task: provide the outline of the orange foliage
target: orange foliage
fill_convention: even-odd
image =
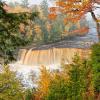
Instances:
[[[93,4],[92,0],[58,0],[60,1],[57,0],[56,5],[56,7],[52,7],[50,10],[50,13],[49,18],[53,20],[54,19],[56,18],[57,14],[57,12],[65,14],[67,19],[64,19],[64,23],[68,21],[66,20],[73,22],[75,22],[81,19],[81,18],[87,11],[91,10],[91,8]],[[55,15],[54,13],[55,11]],[[68,16],[69,15],[71,16]]]
[[[19,26],[20,33],[21,32],[25,32],[25,26],[22,22]]]
[[[52,13],[48,15],[48,18],[52,20],[55,20],[57,16],[55,13]]]
[[[57,8],[56,10],[56,7],[51,7],[50,10],[50,12],[56,12]]]
[[[62,1],[60,1],[56,2],[56,4],[57,6],[66,7],[66,3]]]
[[[34,25],[34,31],[37,33],[41,33],[41,27],[38,25]]]
[[[52,25],[51,24],[47,22],[46,25],[47,30],[49,33],[52,27]]]
[[[64,20],[64,24],[66,24],[68,21],[66,17]]]
[[[84,33],[88,33],[89,29],[88,27],[83,27],[81,28],[70,32],[71,34],[76,33],[77,34],[78,33],[82,33],[80,34]]]

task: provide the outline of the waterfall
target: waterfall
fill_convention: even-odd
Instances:
[[[18,60],[16,63],[8,64],[10,65],[10,69],[14,71],[17,71],[17,73],[19,77],[24,77],[22,78],[22,82],[23,82],[25,87],[32,87],[36,85],[37,86],[34,82],[34,85],[33,82],[30,76],[30,73],[32,73],[36,76],[36,80],[35,78],[36,81],[39,76],[40,70],[41,65],[44,65],[47,69],[54,70],[62,68],[60,67],[62,62],[63,60],[63,62],[68,64],[72,62],[74,55],[77,54],[82,58],[87,58],[89,55],[90,51],[89,49],[85,49],[69,48],[50,48],[48,49],[41,49],[43,50],[39,49],[22,49],[19,51]]]
[[[20,64],[32,66],[37,66],[46,65],[44,66],[52,65],[61,64],[62,59],[65,63],[71,63],[75,54],[77,54],[82,58],[86,57],[88,55],[89,51],[88,49],[84,49],[70,48],[49,48],[51,49],[41,50],[35,50],[29,49],[31,50],[21,49],[20,57],[19,62],[20,60]]]
[[[21,65],[22,64],[27,53],[27,50],[25,49],[21,49],[18,54],[18,61]]]
[[[28,63],[30,60],[30,58],[32,54],[32,49],[30,49],[30,51],[29,49],[24,57],[24,59],[21,59],[23,65],[24,64],[28,64]]]

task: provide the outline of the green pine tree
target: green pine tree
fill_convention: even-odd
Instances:
[[[43,0],[41,3],[41,8],[44,16],[46,19],[49,13],[48,10],[48,4],[47,0]]]
[[[13,60],[15,59],[13,55],[15,55],[15,50],[19,48],[20,46],[24,46],[29,43],[30,40],[26,37],[21,36],[19,29],[20,22],[21,23],[22,23],[26,25],[27,24],[28,24],[27,20],[33,20],[36,15],[37,17],[37,14],[35,13],[25,13],[27,12],[23,13],[6,13],[8,12],[4,9],[4,5],[7,5],[1,1],[0,2],[0,58],[1,56],[4,61],[1,63],[8,63],[8,62]]]
[[[71,100],[83,100],[83,95],[82,95],[84,92],[85,85],[84,82],[84,77],[83,70],[82,66],[83,68],[81,61],[78,56],[76,56],[73,61],[73,64],[71,64],[71,70],[69,72],[70,80],[68,88],[69,86],[69,95],[68,99]]]
[[[24,90],[22,87],[22,85],[20,81],[16,76],[16,73],[11,71],[10,70],[8,66],[5,66],[4,68],[3,66],[3,70],[4,71],[0,72],[0,100],[23,100],[23,96]]]
[[[75,56],[75,57],[72,64],[68,65],[64,64],[66,65],[63,64],[63,69],[62,71],[57,73],[55,79],[53,76],[51,84],[49,88],[49,90],[46,97],[45,96],[45,100],[94,100],[94,94],[93,81],[92,74],[93,76],[92,69],[90,62],[86,60],[82,60],[77,56]]]
[[[92,55],[91,56],[93,69],[93,75],[94,81],[95,93],[98,95],[100,95],[100,43],[93,45],[92,50]]]

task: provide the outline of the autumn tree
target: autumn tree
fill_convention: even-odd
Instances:
[[[65,14],[66,18],[64,18],[64,23],[67,24],[70,22],[75,23],[77,23],[83,16],[89,12],[90,12],[92,17],[96,23],[96,26],[98,34],[98,36],[100,41],[100,25],[99,20],[96,16],[94,12],[95,8],[96,9],[100,7],[96,7],[96,4],[100,5],[100,0],[58,0],[56,1],[56,5],[55,7],[51,7],[50,9],[50,13],[49,17],[50,19],[54,19],[58,16],[57,15],[61,13],[61,14]]]
[[[38,82],[38,91],[37,91],[39,95],[40,93],[40,98],[43,99],[47,94],[49,89],[50,81],[51,80],[50,77],[50,72],[45,68],[47,67],[42,66],[41,69],[40,78]]]
[[[37,31],[41,30],[41,32],[37,34],[36,32],[35,35],[34,40],[38,40],[41,44],[42,42],[45,43],[50,43],[58,41],[62,39],[62,33],[64,30],[64,24],[59,24],[62,23],[63,23],[63,16],[61,15],[59,15],[55,21],[50,21],[52,20],[48,19],[48,16],[47,18],[49,11],[48,10],[49,6],[47,0],[43,0],[41,3],[40,9],[41,7],[40,15],[42,15],[38,18],[35,18],[35,24],[34,22],[35,25],[34,26],[39,26],[37,28],[35,27],[35,30],[39,30]],[[37,38],[38,35],[39,38]],[[39,39],[40,38],[42,39]]]

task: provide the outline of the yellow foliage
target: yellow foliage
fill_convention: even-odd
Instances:
[[[38,89],[39,94],[40,92],[41,97],[45,96],[48,92],[49,87],[51,80],[50,72],[45,68],[47,67],[42,66],[40,70],[41,70],[40,78],[38,82],[38,86],[39,84]]]
[[[41,26],[39,25],[34,25],[34,29],[36,33],[41,33]]]
[[[96,21],[99,22],[100,22],[100,18]]]

